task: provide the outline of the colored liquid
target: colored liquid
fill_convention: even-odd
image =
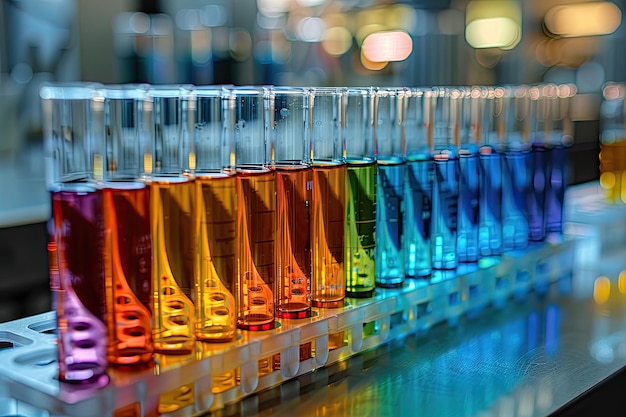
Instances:
[[[313,172],[310,167],[302,165],[276,166],[277,212],[277,220],[278,224],[276,240],[277,258],[275,299],[276,315],[282,318],[303,318],[310,317],[311,309],[311,226],[310,222],[311,216],[310,209],[313,191]]]
[[[346,295],[350,297],[366,298],[372,296],[375,288],[375,257],[376,197],[376,175],[377,167],[376,163],[361,163],[349,161],[347,166],[348,186],[346,205],[345,242]]]
[[[566,184],[567,186],[567,179],[569,159],[569,149],[562,146],[557,146],[551,150],[549,164],[549,183],[546,194],[546,214],[546,233],[562,233],[563,229],[563,212]]]
[[[545,213],[547,188],[549,184],[549,166],[548,162],[551,157],[552,149],[540,143],[535,143],[532,147],[531,193],[529,193],[528,206],[529,236],[529,240],[534,241],[541,241],[545,239],[546,235],[546,218]]]
[[[501,155],[490,148],[486,147],[481,149],[479,157],[480,187],[479,220],[479,247],[481,256],[493,256],[500,255],[502,251],[502,168]]]
[[[626,203],[626,141],[623,140],[612,143],[600,143],[600,185],[605,190],[608,201],[612,203],[621,202]]]
[[[236,179],[234,175],[222,174],[196,176],[195,183],[197,202],[195,217],[198,242],[196,253],[196,321],[195,334],[198,339],[209,341],[228,341],[235,339],[236,329],[236,312],[235,299],[232,291],[234,287],[237,274],[236,265],[236,257],[238,244],[237,225],[237,208]]]
[[[477,262],[479,254],[478,243],[479,197],[479,185],[478,156],[474,153],[464,153],[461,150],[458,162],[459,166],[459,189],[458,208],[457,243],[457,254],[459,262]]]
[[[436,269],[455,269],[457,265],[457,218],[459,187],[458,178],[458,159],[448,159],[446,155],[436,155],[434,163],[433,208],[431,223],[431,245],[432,267]]]
[[[407,184],[405,188],[405,226],[403,232],[403,236],[405,268],[405,275],[409,277],[424,277],[431,274],[431,254],[430,250],[431,228],[432,191],[433,173],[433,161],[428,157],[421,160],[409,160],[407,167]]]
[[[276,209],[276,189],[275,172],[264,167],[257,170],[241,170],[237,172],[238,201],[237,199],[238,232],[240,248],[238,265],[240,269],[235,293],[238,297],[238,307],[237,324],[239,328],[251,330],[269,330],[275,326],[273,289],[275,273],[274,261],[275,257]]]
[[[375,273],[376,285],[383,287],[397,287],[402,285],[405,276],[402,246],[403,220],[403,207],[404,187],[406,176],[406,166],[404,162],[388,163],[379,160],[378,165],[376,215],[376,228]]]
[[[121,182],[109,183],[103,191],[105,238],[105,273],[108,293],[107,295],[108,361],[116,364],[127,365],[151,362],[153,352],[152,335],[152,317],[150,303],[152,289],[151,280],[151,271],[150,202],[149,189],[142,182]]]
[[[344,255],[345,194],[346,189],[346,165],[313,166],[313,207],[312,214],[313,232],[311,237],[312,241],[312,304],[317,307],[342,307],[345,294]]]
[[[529,228],[527,217],[527,201],[530,190],[532,153],[523,151],[509,151],[504,154],[502,168],[503,172],[502,179],[502,242],[504,251],[527,248],[528,244]]]
[[[153,332],[155,351],[168,351],[191,352],[194,344],[194,326],[195,312],[192,295],[194,276],[194,260],[195,254],[193,230],[194,183],[185,177],[159,177],[150,183],[151,193],[151,214],[153,262],[154,308],[154,328]]]
[[[104,241],[103,233],[102,193],[85,184],[64,184],[64,189],[51,192],[54,235],[57,245],[59,265],[59,287],[57,303],[59,372],[58,376],[60,381],[80,384],[103,385],[109,381],[106,375],[107,360],[107,332],[105,322],[105,280],[102,254]]]

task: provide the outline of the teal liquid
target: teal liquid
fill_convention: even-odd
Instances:
[[[407,182],[405,186],[405,193],[404,202],[405,208],[404,217],[403,244],[405,271],[405,277],[425,277],[431,275],[431,225],[433,170],[434,166],[431,157],[427,155],[420,159],[408,159],[406,171]]]
[[[502,178],[501,155],[491,150],[482,151],[479,157],[480,187],[479,222],[479,247],[481,256],[496,256],[502,254]]]
[[[478,158],[476,153],[460,153],[459,162],[459,189],[458,212],[457,249],[458,262],[474,263],[478,261],[479,251],[478,247],[479,193]]]
[[[454,269],[458,266],[457,249],[457,218],[459,189],[458,176],[458,159],[448,158],[444,155],[437,155],[442,159],[435,159],[434,166],[433,201],[431,246],[432,268],[437,269]]]

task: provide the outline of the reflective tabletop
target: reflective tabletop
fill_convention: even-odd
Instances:
[[[293,416],[399,416],[518,416],[522,417],[543,416],[554,412],[626,365],[626,272],[620,280],[596,279],[589,297],[574,297],[571,292],[562,295],[557,287],[543,298],[531,292],[524,300],[512,301],[503,309],[488,308],[452,327],[447,324],[438,325],[424,334],[414,334],[334,365],[297,378],[278,387],[255,395],[211,415],[218,416]]]

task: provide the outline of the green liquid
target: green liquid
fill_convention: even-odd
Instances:
[[[348,161],[348,190],[346,204],[345,255],[346,295],[350,297],[369,297],[373,295],[375,284],[375,264],[374,260],[375,252],[376,200],[376,174],[377,168],[376,163],[361,163]]]

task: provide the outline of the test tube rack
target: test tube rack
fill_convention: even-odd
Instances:
[[[154,367],[143,371],[123,372],[112,368],[109,384],[99,389],[67,387],[57,380],[55,312],[49,312],[10,322],[0,324],[0,341],[6,348],[0,352],[0,416],[20,415],[50,417],[120,416],[119,410],[134,408],[136,416],[146,416],[161,394],[187,385],[193,394],[193,401],[187,407],[161,415],[189,416],[219,409],[248,396],[376,347],[396,338],[401,338],[416,332],[427,332],[429,328],[439,323],[456,324],[463,315],[470,315],[486,308],[504,308],[511,299],[523,299],[531,291],[542,293],[567,286],[573,273],[573,259],[578,239],[567,237],[560,242],[533,244],[526,250],[507,253],[499,258],[483,258],[479,265],[461,267],[455,271],[438,271],[428,280],[408,280],[402,289],[378,289],[372,299],[348,299],[347,305],[338,309],[316,309],[310,319],[282,321],[276,329],[262,332],[240,331],[236,341],[229,343],[198,343],[196,354],[185,357],[170,358],[157,355]],[[226,390],[215,388],[213,377],[231,372],[238,372],[238,383]],[[258,360],[280,356],[280,369],[259,377]],[[345,333],[343,345],[329,351],[329,335]],[[300,345],[312,342],[314,353],[310,359],[300,360]],[[373,331],[363,332],[368,323]]]

